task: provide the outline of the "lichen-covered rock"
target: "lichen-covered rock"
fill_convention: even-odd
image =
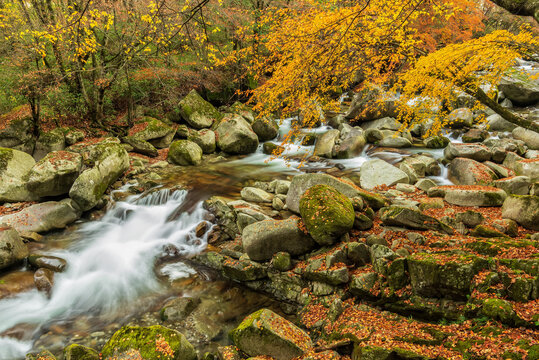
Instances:
[[[463,158],[454,158],[448,168],[448,176],[451,181],[457,185],[488,185],[498,178],[495,173],[488,166],[484,164],[471,159]]]
[[[64,360],[100,360],[99,354],[96,350],[80,345],[76,344],[72,344],[64,348],[63,352],[64,356]]]
[[[460,108],[452,111],[447,117],[445,123],[446,126],[452,128],[456,128],[471,127],[473,123],[473,115],[472,111],[468,108]]]
[[[157,157],[158,153],[157,149],[150,143],[135,136],[127,136],[121,139],[123,142],[133,147],[133,151],[140,154],[146,155],[152,157]]]
[[[24,152],[7,148],[0,148],[0,202],[14,202],[35,200],[37,197],[29,192],[27,188],[27,182],[28,176],[32,168],[35,164],[35,161],[32,156]]]
[[[494,182],[494,186],[498,188],[503,189],[507,194],[522,195],[528,195],[530,184],[531,186],[530,179],[526,176],[512,176],[514,177],[503,178]]]
[[[528,147],[529,148],[533,150],[539,150],[539,136],[537,132],[527,129],[520,127],[516,127],[512,132],[514,138],[524,141],[524,142]]]
[[[197,144],[202,150],[204,154],[210,154],[216,151],[216,135],[212,130],[208,129],[204,129],[197,131],[191,131],[187,139]]]
[[[65,147],[65,137],[64,133],[61,128],[57,128],[50,131],[41,133],[36,143],[35,149],[33,155],[35,160],[38,161],[44,157],[50,152],[63,150]]]
[[[315,185],[307,190],[300,199],[300,205],[299,210],[308,232],[319,245],[329,245],[335,242],[339,237],[352,229],[354,224],[355,214],[352,203],[349,199],[334,188],[327,185]]]
[[[21,261],[28,256],[28,249],[26,245],[21,238],[16,230],[0,221],[0,269],[3,269],[17,263]]]
[[[206,101],[193,89],[190,93],[179,102],[178,107],[179,113],[184,120],[193,128],[198,129],[209,128],[217,121],[221,120],[222,116],[210,103]]]
[[[285,220],[274,220],[270,219],[256,222],[244,228],[242,235],[242,242],[244,251],[248,254],[250,259],[257,261],[263,261],[270,260],[276,252],[284,251],[294,256],[301,255],[313,249],[315,244],[312,238],[304,233],[298,226],[298,218],[290,218]]]
[[[114,334],[101,351],[103,359],[107,359],[119,356],[131,350],[137,351],[143,359],[156,359],[168,357],[177,360],[196,360],[197,358],[195,349],[187,340],[184,335],[178,332],[158,325],[148,327],[128,326],[123,327]]]
[[[451,143],[444,149],[444,157],[448,160],[452,160],[456,158],[465,158],[475,160],[481,162],[486,161],[491,159],[491,153],[488,147],[478,144],[455,144]]]
[[[497,88],[504,93],[507,98],[519,105],[525,106],[526,105],[533,105],[539,101],[539,81],[535,73],[531,69],[527,71],[521,68],[517,70],[510,70],[502,79]]]
[[[380,218],[385,225],[394,226],[400,226],[413,229],[424,230],[431,230],[442,231],[450,234],[454,232],[451,229],[451,228],[432,217],[424,214],[420,211],[405,207],[396,206],[380,209],[381,214]]]
[[[35,142],[33,133],[34,127],[34,123],[28,106],[20,106],[13,109],[0,117],[0,138],[0,147],[10,148],[32,154],[34,150]]]
[[[69,127],[67,128],[62,128],[63,132],[64,132],[66,145],[70,146],[84,140],[85,136],[84,132],[80,130]]]
[[[248,154],[256,151],[259,143],[258,137],[252,129],[250,124],[239,115],[227,114],[218,125],[215,130],[217,141],[217,146],[223,151],[230,154]]]
[[[203,151],[197,144],[191,141],[187,140],[177,140],[171,144],[170,149],[168,155],[168,161],[174,164],[179,165],[186,166],[193,165],[197,165],[201,164]]]
[[[129,167],[129,157],[127,152],[120,144],[112,143],[103,143],[96,146],[94,150],[96,155],[96,159],[93,167],[83,171],[75,181],[69,193],[69,195],[75,202],[79,208],[83,211],[89,210],[95,206],[101,198],[109,186],[121,176]]]
[[[508,195],[503,190],[488,186],[469,185],[467,186],[440,186],[429,189],[428,196],[435,195],[439,192],[439,196],[443,196],[445,201],[453,205],[466,206],[501,206]]]
[[[252,281],[265,278],[267,277],[267,268],[258,263],[250,260],[242,260],[244,259],[237,260],[227,256],[226,255],[222,263],[222,270],[224,275],[228,278],[236,281],[243,282]]]
[[[69,224],[79,219],[81,214],[77,207],[71,199],[64,199],[59,202],[54,201],[44,202],[30,206],[18,212],[0,217],[0,221],[14,228],[20,232],[34,232],[38,233],[47,232],[51,230],[64,228]]]
[[[503,204],[502,211],[502,217],[504,218],[511,219],[523,226],[529,229],[535,230],[539,230],[539,196],[531,195],[511,195],[506,198]]]
[[[278,123],[275,120],[267,118],[257,118],[252,124],[252,128],[258,137],[261,142],[262,142],[274,139],[278,135],[279,129]]]
[[[319,135],[315,144],[314,155],[327,158],[333,158],[333,150],[335,146],[336,141],[340,138],[340,133],[338,130],[332,129],[323,134]]]
[[[428,148],[441,149],[446,147],[450,142],[448,138],[444,136],[439,135],[437,136],[432,136],[427,138],[423,140],[424,145]]]
[[[28,176],[27,189],[38,197],[55,196],[67,194],[78,176],[82,166],[82,156],[77,153],[66,151],[53,151],[36,163],[32,168]]]
[[[266,355],[270,356],[277,360],[289,360],[302,355],[312,346],[312,341],[306,333],[287,320],[268,309],[262,309],[246,317],[241,324],[230,333],[230,337],[238,348],[250,356]]]
[[[409,177],[405,172],[381,159],[374,159],[366,162],[361,166],[360,173],[360,183],[362,188],[371,190],[378,186],[383,185],[391,186],[400,183],[409,183]]]
[[[514,169],[517,175],[520,175],[529,177],[531,182],[535,182],[539,181],[539,158],[535,158],[531,159],[524,159],[516,161],[514,165]]]
[[[135,128],[130,130],[130,135],[139,140],[147,141],[157,148],[165,148],[169,146],[173,139],[175,133],[175,129],[161,121],[157,119],[149,117],[144,117],[136,123]]]

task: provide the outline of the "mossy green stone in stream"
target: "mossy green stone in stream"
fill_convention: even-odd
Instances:
[[[99,354],[96,350],[80,345],[76,344],[72,344],[64,348],[63,352],[64,356],[64,360],[99,360]]]
[[[190,93],[179,102],[178,107],[178,111],[182,118],[191,126],[197,129],[207,128],[211,127],[214,123],[222,119],[222,114],[213,107],[210,103],[206,101],[193,89]]]
[[[426,148],[440,149],[445,148],[450,142],[450,141],[447,137],[441,136],[434,136],[427,138],[424,140],[424,144]]]
[[[230,333],[230,337],[237,347],[249,356],[266,355],[270,356],[277,360],[289,360],[302,355],[312,346],[312,341],[306,333],[287,320],[268,309],[262,309],[245,318],[241,324]]]
[[[26,360],[56,360],[56,358],[51,352],[47,350],[43,350],[42,352],[36,353],[27,354],[26,356]]]
[[[321,245],[330,245],[336,241],[340,236],[351,230],[354,224],[355,214],[352,203],[348,198],[331,186],[320,184],[312,187],[307,190],[300,199],[300,213],[309,233],[316,242]]]
[[[197,356],[194,348],[187,340],[184,335],[174,330],[158,325],[148,327],[126,326],[117,331],[102,349],[103,360],[131,350],[138,351],[143,359],[148,360],[161,360],[165,359],[184,360],[196,360]],[[173,351],[173,357],[166,356],[164,349],[169,349]]]
[[[201,164],[203,151],[197,144],[189,140],[177,140],[171,144],[170,149],[168,155],[168,159],[171,163],[184,166],[193,165],[197,165]]]

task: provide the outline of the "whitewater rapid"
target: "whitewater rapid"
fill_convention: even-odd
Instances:
[[[136,306],[136,300],[145,294],[158,291],[162,285],[157,278],[154,271],[155,261],[164,253],[164,249],[174,248],[176,254],[189,256],[201,252],[207,245],[206,235],[199,239],[195,234],[195,227],[204,220],[205,211],[200,203],[190,212],[183,212],[172,221],[166,220],[175,214],[186,198],[187,190],[172,191],[163,189],[147,195],[131,196],[125,201],[116,203],[101,220],[85,223],[80,231],[80,240],[67,250],[50,251],[46,254],[64,258],[69,264],[66,272],[56,274],[50,299],[36,290],[19,294],[12,298],[0,300],[0,333],[20,324],[33,324],[38,332],[40,326],[63,320],[72,319],[80,315],[105,316],[112,314],[120,309],[124,311]],[[32,347],[32,342],[0,337],[0,360],[11,360],[24,357]],[[189,270],[184,271],[187,277],[193,272]]]

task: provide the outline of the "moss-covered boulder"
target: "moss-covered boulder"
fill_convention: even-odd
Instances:
[[[190,93],[179,102],[177,110],[183,119],[193,128],[198,129],[208,128],[212,126],[214,122],[221,120],[222,116],[210,103],[206,101],[193,89]]]
[[[127,136],[122,138],[122,142],[129,145],[133,148],[133,152],[152,157],[157,157],[158,153],[157,149],[149,142],[145,140],[140,139],[135,136]]]
[[[64,360],[100,360],[99,354],[96,350],[80,345],[76,344],[72,344],[63,349]]]
[[[277,360],[289,360],[302,355],[312,346],[312,342],[308,335],[289,321],[268,309],[262,309],[246,317],[241,324],[230,333],[230,337],[238,348],[250,356],[266,355],[272,357]]]
[[[32,168],[28,176],[27,188],[38,197],[57,196],[67,194],[78,176],[82,166],[82,156],[77,153],[66,151],[53,151],[37,162]]]
[[[0,269],[8,267],[21,261],[28,256],[28,249],[26,245],[21,238],[16,230],[0,222]]]
[[[197,144],[191,141],[187,140],[177,140],[171,144],[170,149],[168,155],[168,161],[174,164],[179,165],[185,166],[192,165],[197,165],[201,164],[203,151]]]
[[[117,331],[105,345],[101,351],[103,359],[108,359],[118,355],[131,351],[137,351],[143,359],[148,360],[168,359],[183,360],[196,360],[197,358],[194,347],[188,342],[184,335],[178,332],[158,325],[148,327],[126,326]]]
[[[36,199],[37,197],[29,192],[26,185],[29,173],[35,164],[35,160],[28,154],[24,152],[8,148],[0,148],[0,203],[5,202],[32,201]]]
[[[274,139],[278,135],[279,129],[279,125],[275,120],[268,118],[257,118],[252,124],[252,128],[258,137],[261,142],[262,142]]]
[[[30,353],[26,355],[26,360],[56,360],[56,358],[51,352],[47,350],[44,350],[37,353]]]
[[[197,144],[202,150],[204,154],[210,154],[216,151],[216,135],[212,130],[208,129],[204,129],[197,131],[191,131],[187,139]]]
[[[315,185],[307,190],[300,199],[300,212],[308,232],[319,245],[328,245],[334,243],[338,238],[352,229],[354,224],[355,214],[352,203],[348,198],[331,186],[325,185]]]
[[[65,147],[65,136],[64,131],[60,128],[56,128],[50,131],[41,133],[38,138],[33,155],[35,160],[38,161],[44,157],[50,152],[63,150]]]
[[[511,219],[523,226],[529,229],[535,230],[539,230],[539,196],[531,195],[511,195],[505,200],[502,207],[502,217],[504,218]]]
[[[157,148],[165,148],[169,146],[173,139],[176,132],[174,128],[157,119],[149,117],[145,117],[136,122],[134,127],[130,130],[129,135],[139,140],[147,141]]]
[[[34,127],[34,123],[31,115],[29,106],[20,106],[13,109],[9,112],[0,116],[0,147],[10,148],[32,154],[35,146],[35,139],[33,133]]]
[[[493,298],[484,300],[481,310],[484,315],[489,317],[495,320],[499,320],[503,323],[510,324],[514,325],[517,320],[517,316],[510,302],[500,299]]]
[[[104,143],[97,146],[94,150],[96,154],[96,160],[93,167],[82,172],[76,180],[70,190],[69,195],[76,203],[81,211],[85,211],[89,210],[95,206],[101,198],[109,186],[121,176],[129,167],[129,157],[124,147],[116,143]]]
[[[439,135],[437,136],[432,136],[427,138],[423,140],[424,145],[428,148],[439,149],[445,148],[450,142],[448,138],[444,136]]]
[[[249,123],[239,115],[227,114],[218,125],[215,130],[217,141],[217,146],[223,151],[230,154],[248,154],[256,151],[259,143],[258,137],[251,127]]]

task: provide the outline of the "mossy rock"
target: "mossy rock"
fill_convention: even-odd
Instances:
[[[171,163],[184,166],[193,165],[197,165],[201,164],[203,151],[197,144],[191,141],[187,140],[178,140],[173,142],[170,148],[168,155],[168,159]]]
[[[407,350],[397,348],[387,349],[381,347],[373,346],[361,346],[361,344],[355,344],[354,349],[352,355],[352,360],[392,360],[396,359],[417,360],[428,360],[429,358]]]
[[[132,350],[138,351],[143,359],[148,360],[161,360],[165,359],[186,360],[196,360],[197,356],[194,348],[187,340],[184,335],[178,332],[158,325],[148,327],[126,326],[117,331],[105,345],[102,350],[103,359],[110,358]],[[173,352],[173,356],[166,356],[166,351],[161,349],[166,349]]]
[[[487,316],[495,320],[499,320],[503,323],[512,325],[518,323],[518,317],[513,309],[512,304],[505,300],[492,298],[494,299],[485,299],[482,306],[482,313]]]
[[[424,144],[426,148],[440,149],[445,148],[450,142],[450,141],[447,137],[443,136],[434,136],[424,139]]]
[[[38,353],[31,353],[26,355],[25,359],[28,360],[56,360],[56,358],[51,352],[47,350],[43,350]]]
[[[263,145],[263,150],[264,154],[269,155],[273,155],[277,153],[280,153],[285,150],[285,148],[271,142],[265,142]]]
[[[96,350],[80,345],[76,344],[72,344],[64,348],[63,352],[64,356],[64,360],[100,360],[99,354]]]
[[[213,107],[210,103],[206,101],[193,89],[187,96],[182,99],[178,105],[178,111],[182,118],[193,128],[198,129],[209,128],[216,122],[220,121],[222,118],[222,114]]]
[[[335,242],[338,238],[352,229],[354,224],[355,216],[354,208],[350,199],[339,192],[331,186],[320,184],[312,187],[307,190],[300,199],[300,213],[308,231],[314,240],[321,245],[329,245]]]
[[[38,161],[47,155],[49,152],[63,150],[65,147],[65,136],[63,131],[61,128],[57,128],[50,131],[41,133],[36,143],[35,149],[33,155],[36,161]]]
[[[241,324],[230,333],[231,339],[238,348],[250,356],[267,355],[279,360],[289,360],[302,355],[312,346],[312,342],[308,335],[289,321],[268,309],[262,309],[246,317]]]

